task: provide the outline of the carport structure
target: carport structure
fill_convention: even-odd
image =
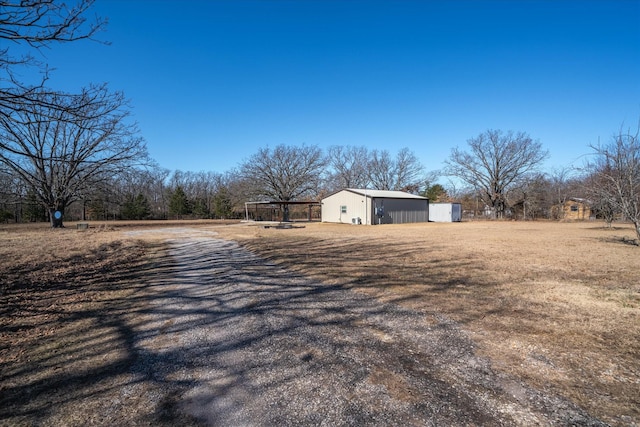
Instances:
[[[321,203],[312,201],[253,201],[251,202],[245,202],[245,218],[248,222],[253,215],[253,220],[270,220],[268,221],[280,220],[284,222],[290,221],[289,207],[293,205],[296,206],[307,205],[308,209],[307,220],[312,222],[313,218],[313,207],[321,207]],[[280,212],[282,212],[282,217],[280,217]]]

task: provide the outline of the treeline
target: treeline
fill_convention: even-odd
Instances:
[[[638,197],[640,186],[640,153],[637,135],[619,134],[610,145],[598,147],[601,153],[594,162],[581,170],[566,169],[543,173],[532,168],[512,175],[516,168],[504,159],[499,150],[495,151],[493,161],[484,149],[482,165],[501,165],[484,169],[476,165],[479,154],[462,156],[467,162],[465,172],[476,169],[467,183],[453,168],[427,172],[411,150],[405,147],[394,154],[385,150],[370,150],[365,147],[333,146],[323,150],[315,146],[279,146],[261,149],[237,167],[224,173],[210,172],[170,171],[157,166],[131,167],[90,180],[72,184],[75,191],[63,216],[67,220],[220,219],[242,218],[245,214],[245,201],[319,201],[328,194],[343,188],[362,188],[405,191],[427,197],[433,202],[460,202],[467,218],[548,219],[562,219],[564,215],[563,204],[573,198],[581,199],[589,205],[592,214],[609,222],[618,219],[635,221],[640,211]],[[51,221],[50,214],[38,193],[39,189],[6,168],[0,167],[0,220],[7,222]],[[461,150],[455,149],[446,165],[461,157]]]
[[[405,191],[424,196],[435,202],[460,202],[469,217],[491,216],[492,212],[481,189],[468,186],[457,186],[451,181],[444,185],[438,182],[446,179],[441,172],[426,172],[416,156],[407,148],[399,150],[395,155],[385,150],[369,150],[365,147],[333,146],[324,151],[314,146],[280,146],[262,149],[236,168],[225,173],[211,172],[172,171],[156,166],[129,169],[97,182],[77,195],[64,213],[66,220],[134,220],[157,219],[231,219],[244,217],[246,201],[289,200],[319,201],[326,195],[343,188],[364,188]],[[565,170],[552,173],[537,173],[520,176],[517,185],[510,186],[504,195],[507,217],[522,219],[560,219],[562,215],[561,205],[571,197],[588,197],[588,178]],[[0,217],[3,221],[20,222],[49,221],[48,212],[36,196],[36,191],[16,175],[0,168]]]
[[[281,145],[271,149],[261,149],[247,161],[230,171],[222,173],[214,172],[170,171],[159,166],[131,167],[95,181],[83,183],[82,192],[79,185],[74,185],[75,193],[64,212],[65,220],[151,219],[181,219],[194,218],[229,219],[243,217],[244,203],[248,201],[279,200],[287,201],[300,200],[316,201],[333,191],[346,187],[374,188],[417,192],[425,187],[425,176],[421,165],[416,156],[407,149],[401,149],[394,158],[388,151],[368,150],[363,147],[331,147],[326,152],[315,146],[291,146]],[[24,222],[49,220],[49,212],[37,195],[38,189],[7,168],[0,168],[0,217],[4,221]]]
[[[362,147],[334,146],[324,150],[316,146],[279,145],[273,148],[263,148],[232,170],[221,173],[169,171],[158,166],[149,158],[146,143],[132,119],[129,102],[122,93],[111,91],[106,84],[90,84],[76,92],[69,93],[47,87],[49,67],[36,59],[37,50],[93,37],[107,22],[99,17],[89,18],[93,0],[75,0],[73,8],[59,2],[35,0],[15,3],[10,10],[0,7],[1,40],[0,57],[0,222],[50,221],[53,227],[62,227],[64,219],[96,219],[238,218],[242,216],[246,201],[318,201],[331,192],[344,188],[365,188],[381,190],[398,190],[426,196],[432,201],[460,201],[470,217],[533,219],[542,218],[557,219],[562,217],[562,206],[569,198],[580,198],[590,205],[591,211],[610,222],[618,218],[632,222],[640,241],[640,126],[635,133],[619,131],[609,143],[590,147],[592,155],[580,172],[568,170],[543,173],[539,167],[549,155],[540,142],[523,132],[489,130],[468,140],[465,148],[453,148],[441,171],[427,173],[415,154],[406,147],[394,153]],[[24,83],[18,78],[25,69],[42,76],[38,82]],[[289,219],[289,213],[285,206],[282,218]]]

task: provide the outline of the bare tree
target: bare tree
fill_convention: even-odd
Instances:
[[[20,207],[25,197],[28,190],[21,181],[14,176],[10,171],[5,169],[0,162],[0,222],[4,222],[11,219],[16,222],[20,222]]]
[[[87,200],[93,203],[106,202],[105,196],[117,201],[119,208],[122,209],[126,202],[141,195],[145,198],[149,206],[149,217],[156,219],[163,219],[167,217],[167,194],[165,187],[166,180],[170,172],[166,169],[160,167],[152,162],[143,168],[131,168],[123,169],[116,175],[112,175],[108,181],[95,191],[87,194]]]
[[[10,111],[23,109],[23,102],[33,103],[35,102],[46,103],[48,99],[41,97],[47,76],[47,67],[32,54],[42,48],[48,48],[53,44],[71,42],[92,37],[106,26],[106,20],[96,18],[90,21],[85,16],[95,0],[79,0],[69,3],[50,0],[0,0],[0,51],[0,115],[7,115]],[[35,84],[24,84],[17,76],[17,67],[38,67],[43,73],[41,80]],[[12,54],[11,47],[21,47],[21,52],[17,55]]]
[[[210,217],[214,210],[214,199],[218,191],[222,178],[219,173],[202,171],[198,172],[193,172],[189,171],[185,172],[176,170],[172,175],[169,181],[169,186],[174,192],[177,187],[181,187],[192,206],[192,213],[194,217],[205,218]]]
[[[211,215],[213,208],[213,201],[216,190],[217,177],[215,173],[211,172],[206,173],[202,171],[201,172],[195,173],[192,180],[192,188],[193,194],[192,198],[194,205],[193,210],[195,215],[207,218]]]
[[[552,187],[549,178],[544,174],[530,174],[524,179],[519,181],[519,185],[509,191],[508,195],[509,203],[512,207],[512,209],[516,215],[521,215],[524,220],[533,220],[544,217],[549,218],[551,216],[554,203]]]
[[[106,21],[99,19],[88,24],[85,15],[89,8],[94,4],[95,0],[81,0],[73,2],[60,2],[52,0],[0,0],[0,38],[18,43],[25,43],[34,48],[46,47],[55,42],[69,42],[92,37],[95,33],[104,27]],[[0,51],[5,56],[9,49],[8,47]]]
[[[548,186],[549,196],[555,208],[555,209],[552,213],[551,217],[561,218],[563,210],[560,208],[566,201],[572,195],[568,193],[569,189],[568,183],[573,170],[566,168],[553,169],[548,176]]]
[[[153,218],[163,219],[167,218],[168,212],[168,202],[165,191],[166,187],[166,180],[170,173],[169,170],[157,166],[146,171],[146,187],[148,194],[148,198],[150,202]]]
[[[125,168],[145,162],[147,158],[146,147],[134,124],[128,123],[129,109],[122,93],[110,93],[105,85],[86,88],[79,95],[55,94],[44,91],[37,94],[38,98],[35,102],[25,102],[22,109],[13,111],[10,115],[0,115],[0,162],[36,191],[37,197],[49,212],[52,226],[62,226],[61,215],[70,203],[80,198],[99,182],[119,173]]]
[[[502,218],[508,204],[506,197],[508,191],[521,179],[535,170],[548,155],[547,151],[542,149],[540,142],[532,140],[525,132],[510,132],[504,133],[498,130],[489,130],[467,141],[470,151],[462,151],[456,147],[452,151],[450,158],[446,162],[446,174],[457,177],[480,192],[485,202],[492,207],[496,217]]]
[[[251,184],[253,196],[265,197],[275,201],[294,201],[301,197],[312,197],[317,194],[326,162],[325,158],[321,150],[316,146],[294,146],[278,145],[272,150],[268,148],[262,148],[255,154],[245,161],[241,167],[243,178]],[[284,219],[288,221],[288,208],[285,204],[284,211]]]
[[[395,185],[394,168],[394,162],[388,150],[373,150],[370,154],[368,165],[369,180],[373,188],[379,190],[394,190]]]
[[[607,227],[611,228],[616,216],[620,214],[616,201],[615,192],[610,190],[608,181],[597,173],[593,173],[585,178],[584,185],[586,188],[589,195],[590,207],[593,213],[598,217],[604,220]],[[608,189],[605,191],[602,189]]]
[[[229,206],[220,206],[223,211],[228,207],[224,213],[226,217],[230,217],[234,213],[239,213],[244,214],[245,210],[244,203],[248,200],[252,200],[255,196],[255,186],[250,178],[246,178],[242,171],[237,168],[235,168],[221,175],[218,182],[216,198],[224,205]]]
[[[592,195],[599,201],[609,206],[622,215],[633,224],[638,242],[640,241],[640,125],[635,134],[620,131],[609,145],[590,146],[594,150],[595,158],[589,166],[594,176],[592,183]]]
[[[415,154],[405,147],[398,152],[395,159],[391,157],[391,154],[386,150],[374,150],[370,153],[368,165],[369,182],[374,189],[383,190],[396,190],[417,193],[421,185],[424,181],[423,172],[423,168],[419,160]]]
[[[415,154],[407,148],[403,148],[397,153],[395,163],[395,190],[405,191],[413,193],[417,193],[419,190],[421,180],[422,182],[423,166]]]
[[[368,157],[368,151],[366,147],[342,146],[332,146],[328,148],[327,157],[328,165],[331,169],[329,179],[330,190],[338,190],[344,188],[366,188],[368,184],[368,175],[367,171]]]

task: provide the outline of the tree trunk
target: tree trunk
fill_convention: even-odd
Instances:
[[[53,228],[62,228],[64,227],[63,223],[64,207],[58,206],[60,207],[51,207],[48,209],[51,226]]]

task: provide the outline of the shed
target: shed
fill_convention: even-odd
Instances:
[[[462,209],[460,203],[429,203],[429,221],[434,222],[460,222],[462,219]]]
[[[563,215],[564,219],[571,220],[586,220],[590,219],[592,213],[590,208],[591,203],[586,199],[580,198],[569,198],[563,205]]]
[[[357,189],[347,188],[331,194],[322,200],[321,214],[323,222],[362,224],[396,224],[405,223],[428,222],[429,218],[429,204],[427,198],[400,191]]]

